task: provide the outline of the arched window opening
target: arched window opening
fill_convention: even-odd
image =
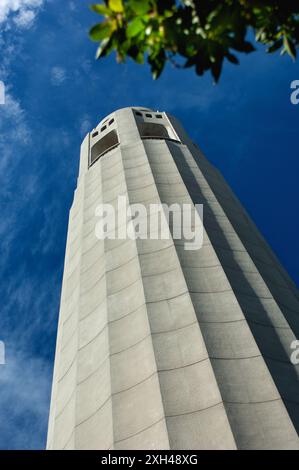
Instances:
[[[161,124],[155,123],[143,122],[139,122],[138,125],[140,136],[143,139],[163,139],[175,141],[179,142],[178,138],[177,137],[171,129],[170,127],[167,127]]]
[[[94,144],[91,149],[90,162],[90,166],[103,155],[103,154],[119,145],[118,135],[117,134],[116,130],[112,130]]]

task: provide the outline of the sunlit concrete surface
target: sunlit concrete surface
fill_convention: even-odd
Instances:
[[[299,334],[299,299],[297,289],[219,172],[207,160],[185,132],[177,120],[168,114],[140,108],[124,108],[113,113],[102,121],[82,142],[78,183],[70,213],[56,350],[47,449],[298,449],[299,409],[298,367],[290,362],[290,344]],[[130,203],[198,203],[204,206],[204,240],[201,250],[186,251],[181,240],[171,238],[167,240],[98,240],[95,235],[95,208],[102,203],[117,205],[118,195],[125,195]],[[156,134],[156,126],[146,127],[144,123],[163,125],[167,132],[159,138],[140,138],[140,129]],[[111,134],[95,147],[96,143],[112,130],[117,132],[120,145],[115,145],[115,136]],[[102,150],[105,143],[111,147],[98,158],[93,148]]]

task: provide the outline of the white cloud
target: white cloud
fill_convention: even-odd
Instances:
[[[57,86],[61,85],[66,79],[66,70],[59,66],[56,66],[52,68],[51,73],[51,81],[52,85]]]
[[[32,142],[32,132],[28,124],[25,111],[23,110],[19,101],[8,91],[6,95],[5,105],[1,105],[0,134],[0,180],[1,192],[0,205],[3,216],[0,223],[0,235],[3,243],[2,258],[3,263],[5,263],[9,255],[14,240],[17,224],[16,216],[19,210],[19,206],[27,201],[32,195],[36,189],[36,175],[34,171],[27,175],[23,175],[22,190],[16,199],[14,185],[16,176],[22,160],[27,150]]]
[[[86,115],[84,115],[80,121],[79,125],[80,129],[80,132],[81,136],[85,136],[90,130],[92,127],[91,120],[90,116]]]
[[[74,1],[70,0],[72,1],[69,1],[69,8],[71,11],[75,11],[77,8],[77,6],[76,6]]]
[[[49,382],[51,375],[51,367],[48,362],[38,357],[35,357],[22,350],[13,350],[7,345],[8,349],[6,352],[6,364],[0,366],[0,385],[1,389],[0,398],[0,405],[2,412],[2,417],[0,427],[1,432],[0,449],[7,448],[8,440],[14,448],[21,449],[27,449],[30,445],[30,433],[24,431],[19,422],[25,421],[28,428],[37,434],[38,447],[42,448],[44,440],[44,430],[45,430],[49,406]]]
[[[15,24],[20,27],[23,28],[27,28],[31,26],[33,22],[35,17],[35,13],[31,10],[21,10],[14,20]]]
[[[24,28],[29,27],[32,23],[35,17],[38,10],[43,4],[44,0],[0,0],[0,24],[8,21],[12,17],[17,26]]]
[[[17,100],[8,92],[6,95],[5,105],[1,105],[0,138],[0,148],[2,156],[0,166],[0,177],[7,168],[7,164],[11,166],[12,161],[15,161],[15,151],[17,144],[22,148],[30,142],[30,131],[26,123],[25,114],[18,100]],[[20,154],[17,160],[22,157]]]

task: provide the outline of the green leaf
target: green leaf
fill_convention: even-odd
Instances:
[[[139,48],[135,45],[133,45],[128,49],[127,54],[131,57],[132,57],[134,61],[140,64],[143,64],[144,62],[144,57],[143,52],[139,50]]]
[[[193,67],[197,74],[201,75],[210,69],[216,82],[220,76],[224,58],[234,64],[238,63],[239,54],[235,52],[248,53],[254,51],[253,41],[247,41],[249,31],[253,30],[256,34],[256,41],[265,45],[268,53],[279,50],[283,54],[288,54],[295,60],[298,43],[298,8],[292,6],[286,11],[282,2],[233,0],[214,0],[210,2],[206,0],[103,0],[91,0],[96,3],[90,8],[96,13],[104,16],[103,21],[91,29],[90,37],[100,43],[97,53],[97,57],[108,55],[112,50],[116,51],[118,60],[123,61],[129,56],[139,63],[143,63],[146,56],[154,78],[158,78],[163,69],[166,58],[181,57],[185,62],[182,67]],[[175,60],[171,61],[176,66]]]
[[[266,35],[265,34],[264,28],[261,28],[257,30],[255,36],[256,41],[261,41],[261,42],[265,40]]]
[[[284,47],[285,51],[293,58],[294,61],[296,58],[296,49],[293,43],[288,37],[287,35],[284,35],[283,42]]]
[[[114,12],[118,13],[122,13],[124,11],[124,7],[122,1],[123,0],[109,0],[108,4],[110,9]]]
[[[238,58],[234,55],[228,52],[226,54],[227,59],[232,63],[238,65],[239,63],[239,62]]]
[[[138,15],[143,15],[148,12],[150,8],[150,4],[149,0],[131,0],[130,3],[130,5],[133,11]]]
[[[267,50],[268,53],[272,53],[276,51],[283,45],[283,41],[280,39],[270,46]]]
[[[211,71],[214,79],[217,84],[218,81],[221,73],[222,67],[222,59],[221,59],[219,60],[218,60],[214,63],[211,66]]]
[[[153,53],[148,57],[148,62],[151,66],[151,68],[152,76],[154,80],[158,79],[162,72],[165,64],[166,58],[165,53],[161,48],[158,53],[155,51],[151,52]]]
[[[240,52],[249,53],[255,51],[255,49],[253,45],[249,42],[248,41],[244,41],[242,42],[234,43],[233,45],[234,49]]]
[[[203,63],[201,61],[197,61],[195,66],[196,74],[201,76],[202,75],[204,74],[205,69]]]
[[[140,33],[144,28],[144,24],[140,18],[138,17],[136,17],[128,26],[126,33],[127,37],[130,38],[134,37]]]
[[[111,32],[111,27],[110,23],[104,22],[103,23],[99,23],[92,27],[90,31],[89,30],[89,35],[92,40],[97,42],[100,41],[105,38],[109,37],[109,36]]]
[[[90,7],[92,11],[93,11],[101,15],[108,16],[110,16],[112,12],[109,8],[104,5],[99,4],[95,4]]]
[[[109,38],[107,38],[103,40],[102,41],[96,52],[96,59],[98,59],[107,55],[109,48],[111,45],[111,39]]]
[[[195,65],[197,60],[197,58],[195,57],[191,57],[187,59],[184,65],[185,68],[191,67]]]
[[[169,12],[175,5],[175,0],[156,0],[155,2],[157,5],[158,14],[160,15],[167,16],[164,14],[168,11]],[[191,3],[191,1],[188,2]],[[184,3],[183,1],[182,3]]]
[[[142,52],[139,52],[135,59],[135,61],[139,64],[143,64],[144,62],[144,56]]]

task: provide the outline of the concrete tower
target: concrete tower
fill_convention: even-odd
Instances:
[[[105,118],[82,142],[78,182],[70,212],[54,372],[47,449],[298,449],[299,409],[298,367],[290,362],[291,344],[299,335],[299,298],[297,289],[221,175],[206,159],[175,118],[165,113],[134,107],[119,110]],[[129,203],[203,204],[204,237],[202,247],[195,251],[186,250],[181,240],[172,238],[153,240],[135,239],[98,239],[95,235],[95,208],[102,203],[117,205],[118,195],[125,195]]]

